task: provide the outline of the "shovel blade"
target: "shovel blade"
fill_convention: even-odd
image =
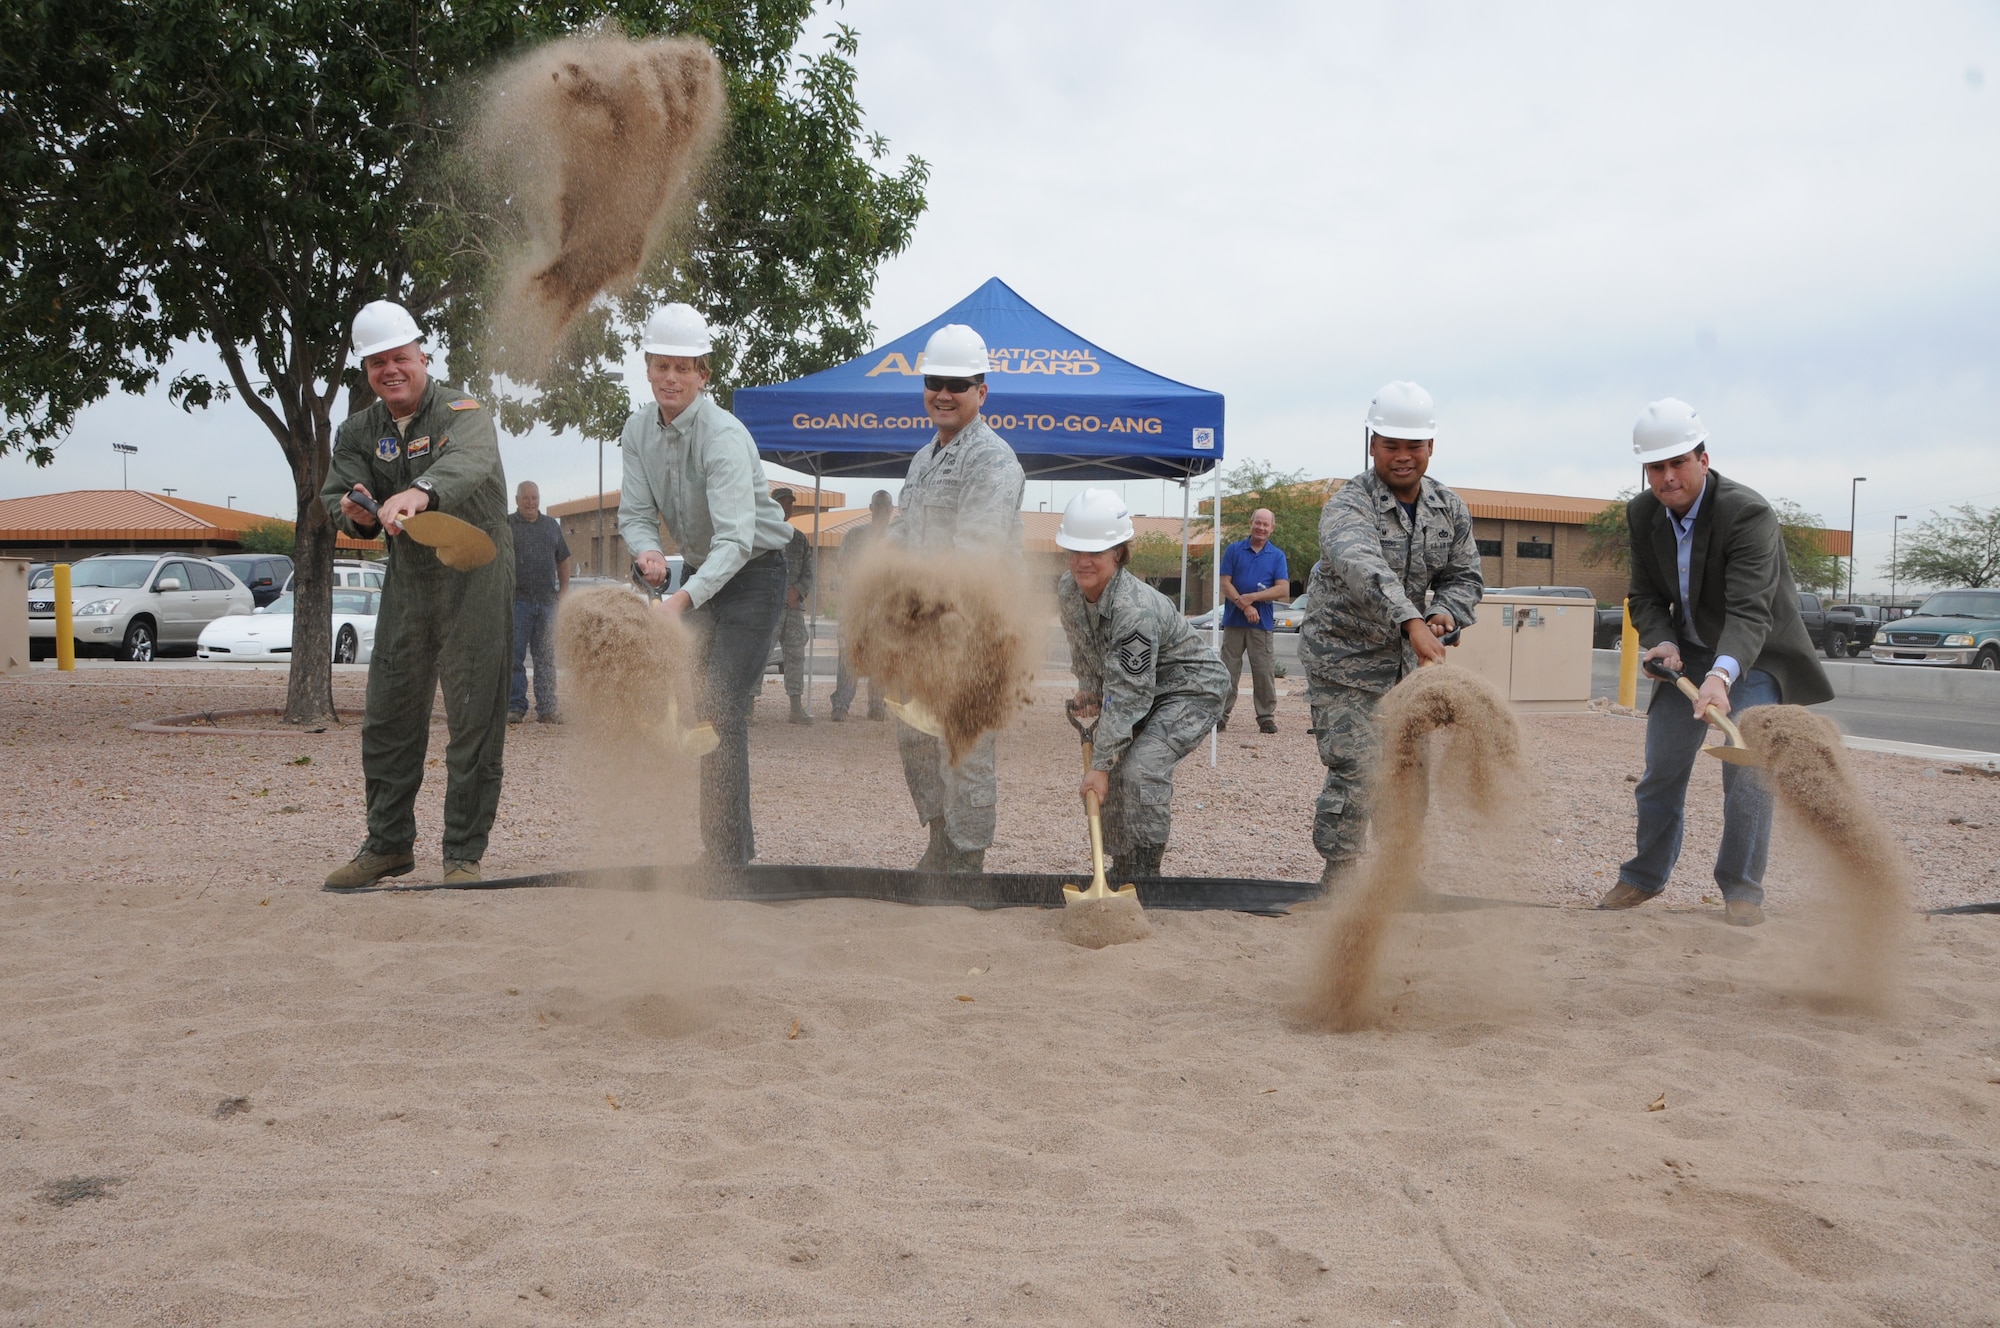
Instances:
[[[887,699],[886,704],[893,714],[903,723],[929,736],[942,739],[946,736],[942,725],[922,703],[914,700],[906,701]]]
[[[1764,763],[1752,749],[1719,744],[1703,746],[1702,751],[1727,763],[1748,766],[1760,766]]]
[[[434,547],[441,562],[455,570],[470,571],[493,561],[497,553],[493,540],[486,532],[457,517],[437,512],[422,512],[403,519],[403,528],[415,541]]]

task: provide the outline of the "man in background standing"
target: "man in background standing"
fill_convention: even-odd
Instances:
[[[1221,590],[1224,598],[1222,659],[1230,678],[1217,731],[1224,730],[1237,699],[1242,663],[1247,651],[1253,679],[1253,697],[1260,733],[1275,734],[1274,602],[1289,596],[1288,562],[1284,551],[1269,541],[1276,524],[1273,512],[1260,508],[1251,515],[1249,537],[1230,544],[1225,550],[1220,569]]]
[[[805,725],[813,723],[803,700],[806,673],[810,663],[810,643],[805,608],[817,582],[814,551],[806,534],[793,526],[785,553],[787,580],[784,611],[780,628],[784,685],[790,701],[789,723]],[[797,496],[790,488],[779,488],[772,495],[790,524]]]
[[[536,717],[541,723],[561,723],[557,697],[554,621],[558,597],[568,589],[572,556],[557,519],[541,515],[538,485],[524,481],[516,488],[517,509],[510,517],[515,553],[512,677],[508,719],[510,724],[522,723],[528,710],[528,656],[532,652]]]
[[[870,521],[865,525],[856,525],[845,534],[839,547],[837,564],[842,581],[850,577],[890,523],[895,503],[887,490],[876,490],[870,501]],[[831,702],[831,720],[836,723],[845,722],[860,680],[851,670],[843,625],[841,634],[836,686]],[[887,708],[870,678],[868,719],[885,720],[888,716]]]

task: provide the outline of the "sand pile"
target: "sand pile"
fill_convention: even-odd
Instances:
[[[1440,791],[1488,824],[1501,827],[1515,820],[1524,782],[1519,726],[1504,697],[1478,676],[1449,664],[1419,669],[1385,696],[1377,712],[1383,750],[1371,795],[1373,852],[1351,894],[1337,905],[1308,983],[1302,1012],[1309,1022],[1336,1030],[1356,1029],[1368,1020],[1385,940],[1395,916],[1414,902],[1421,891],[1432,735],[1448,731],[1451,743],[1441,764]]]
[[[1033,677],[1046,637],[1046,607],[1013,561],[953,553],[913,554],[890,540],[879,542],[849,578],[844,594],[852,664],[856,674],[871,677],[890,696],[919,701],[941,724],[951,761],[959,760],[983,734],[1001,727],[1016,709],[1032,700]]]
[[[526,238],[507,263],[492,321],[498,363],[530,377],[545,368],[574,319],[598,294],[630,283],[673,225],[688,215],[703,166],[719,138],[726,119],[725,77],[709,45],[688,37],[636,41],[610,31],[553,42],[500,70],[492,82],[473,141],[475,151],[511,205]]]
[[[696,767],[705,730],[700,730],[693,635],[686,627],[622,587],[601,586],[572,591],[563,598],[557,621],[557,644],[565,713],[575,739],[568,752],[572,802],[589,826],[590,859],[597,865],[669,861],[686,856]]]
[[[1838,729],[1829,721],[1799,706],[1778,705],[1752,708],[1738,721],[1747,745],[1765,761],[1764,773],[1785,809],[1798,819],[1824,851],[1825,872],[1833,883],[1839,924],[1823,972],[1836,975],[1843,995],[1870,1004],[1884,997],[1903,941],[1911,904],[1907,864],[1892,832],[1861,793],[1846,762]]]

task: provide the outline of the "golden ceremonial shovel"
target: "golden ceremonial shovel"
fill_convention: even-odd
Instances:
[[[470,571],[490,563],[496,557],[496,546],[488,534],[462,519],[438,512],[423,512],[406,517],[401,523],[404,531],[415,541],[435,549],[440,561],[454,570]],[[357,486],[348,493],[348,499],[379,519],[379,503]]]
[[[900,701],[893,699],[885,699],[886,705],[900,721],[932,737],[942,739],[946,737],[942,724],[921,702],[916,700]]]
[[[1701,751],[1729,763],[1743,765],[1762,765],[1763,761],[1756,753],[1748,748],[1737,726],[1714,705],[1707,707],[1706,718],[1726,735],[1727,743],[1703,745]],[[1699,702],[1699,689],[1679,671],[1668,668],[1661,660],[1654,659],[1643,662],[1646,672],[1661,680],[1674,682],[1680,691],[1693,700]]]
[[[654,737],[676,753],[696,758],[705,756],[719,745],[719,737],[710,723],[704,722],[685,729],[681,726],[677,699],[668,697],[665,720],[647,727]]]
[[[1084,795],[1092,853],[1093,879],[1089,887],[1081,889],[1065,884],[1063,890],[1066,906],[1098,900],[1123,897],[1137,901],[1136,887],[1128,884],[1117,890],[1110,889],[1106,878],[1103,848],[1103,840],[1099,800],[1093,791]],[[1095,725],[1086,728],[1076,716],[1073,700],[1065,703],[1066,716],[1082,737],[1083,762],[1086,771],[1090,770],[1094,752],[1093,738]]]

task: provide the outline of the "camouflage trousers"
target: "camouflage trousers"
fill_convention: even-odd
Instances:
[[[1223,712],[1220,696],[1171,696],[1160,700],[1135,729],[1130,744],[1110,772],[1108,796],[1100,812],[1106,856],[1122,859],[1137,849],[1165,845],[1169,838],[1174,767],[1210,732]]]
[[[808,656],[808,626],[804,609],[786,607],[781,620],[779,638],[782,650],[782,671],[786,693],[790,696],[803,696]]]
[[[926,825],[942,816],[945,829],[954,847],[963,852],[986,849],[993,843],[996,821],[997,783],[995,733],[985,733],[955,767],[949,763],[945,742],[899,721],[896,725],[899,751],[908,787],[921,822]]]
[[[1332,869],[1345,867],[1364,852],[1372,782],[1380,756],[1380,735],[1374,713],[1382,695],[1368,690],[1312,681],[1307,691],[1320,758],[1328,773],[1314,810],[1313,845]]]

